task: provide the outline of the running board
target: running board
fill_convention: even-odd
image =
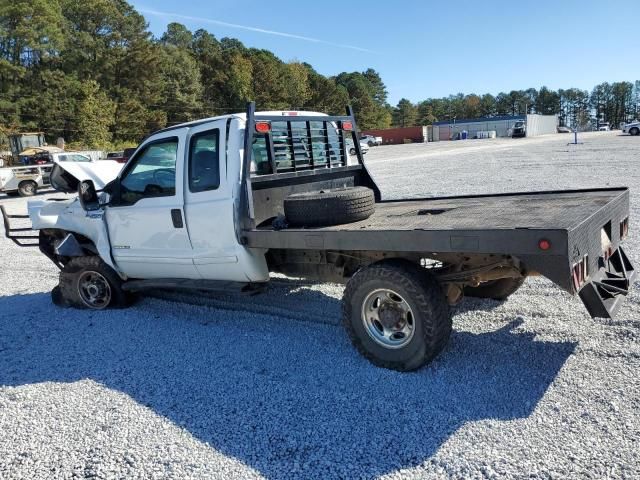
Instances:
[[[267,286],[267,282],[257,283],[250,283],[226,281],[185,279],[173,278],[168,278],[164,279],[156,279],[134,280],[123,282],[122,289],[126,291],[137,291],[158,289],[175,290],[196,290],[216,292],[235,293],[241,293],[251,295],[259,294],[266,290]]]
[[[618,247],[598,271],[586,285],[580,290],[579,295],[592,318],[600,317],[612,319],[624,299],[628,294],[637,274],[622,247]]]
[[[11,228],[10,219],[28,219],[30,215],[23,215],[7,214],[7,213],[3,205],[0,205],[0,212],[3,218],[5,234],[7,238],[13,241],[17,245],[21,247],[38,247],[40,242],[34,243],[33,242],[27,243],[22,243],[23,241],[28,240],[39,239],[39,235],[15,235],[15,232],[33,232],[33,228]]]

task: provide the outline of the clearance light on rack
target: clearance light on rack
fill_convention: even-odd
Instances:
[[[271,123],[267,122],[260,121],[255,123],[255,131],[260,134],[265,134],[271,131]]]
[[[350,121],[346,121],[342,122],[342,129],[345,131],[352,131],[353,129],[353,123]]]

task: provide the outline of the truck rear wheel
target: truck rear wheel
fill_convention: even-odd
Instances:
[[[449,339],[452,327],[452,321],[446,299],[437,281],[430,274],[414,264],[399,260],[381,262],[359,270],[348,282],[343,298],[343,324],[353,344],[362,355],[377,366],[400,371],[416,370],[428,363],[440,353]]]
[[[18,186],[18,192],[21,197],[27,197],[35,195],[37,191],[37,183],[31,180],[26,180],[21,182]]]
[[[59,285],[62,301],[74,307],[98,310],[109,308],[120,308],[128,306],[131,302],[131,297],[122,288],[122,281],[115,271],[97,256],[73,257],[65,266],[60,275]]]
[[[293,226],[305,226],[309,227],[337,225],[363,220],[371,216],[375,210],[375,198],[372,190],[365,187],[351,187],[347,188],[331,189],[312,192],[308,192],[291,195],[284,200],[284,212],[288,223]]]
[[[505,278],[483,283],[476,287],[464,287],[464,295],[468,297],[481,298],[488,298],[496,300],[505,300],[519,289],[525,281],[524,277],[518,278]]]

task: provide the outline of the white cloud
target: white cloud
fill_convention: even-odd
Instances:
[[[343,44],[305,36],[271,30],[250,26],[237,24],[211,19],[160,11],[144,8],[136,8],[139,12],[160,17],[167,19],[177,19],[210,24],[260,33],[294,39],[320,44],[370,53],[376,53],[371,50],[364,48],[347,44]]]

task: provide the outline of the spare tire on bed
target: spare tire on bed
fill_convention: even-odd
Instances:
[[[346,188],[328,189],[319,191],[307,192],[289,195],[284,201],[284,213],[289,225],[296,227],[304,226],[313,227],[336,225],[361,221],[371,216],[375,210],[375,200],[373,191],[365,187],[350,187]]]

